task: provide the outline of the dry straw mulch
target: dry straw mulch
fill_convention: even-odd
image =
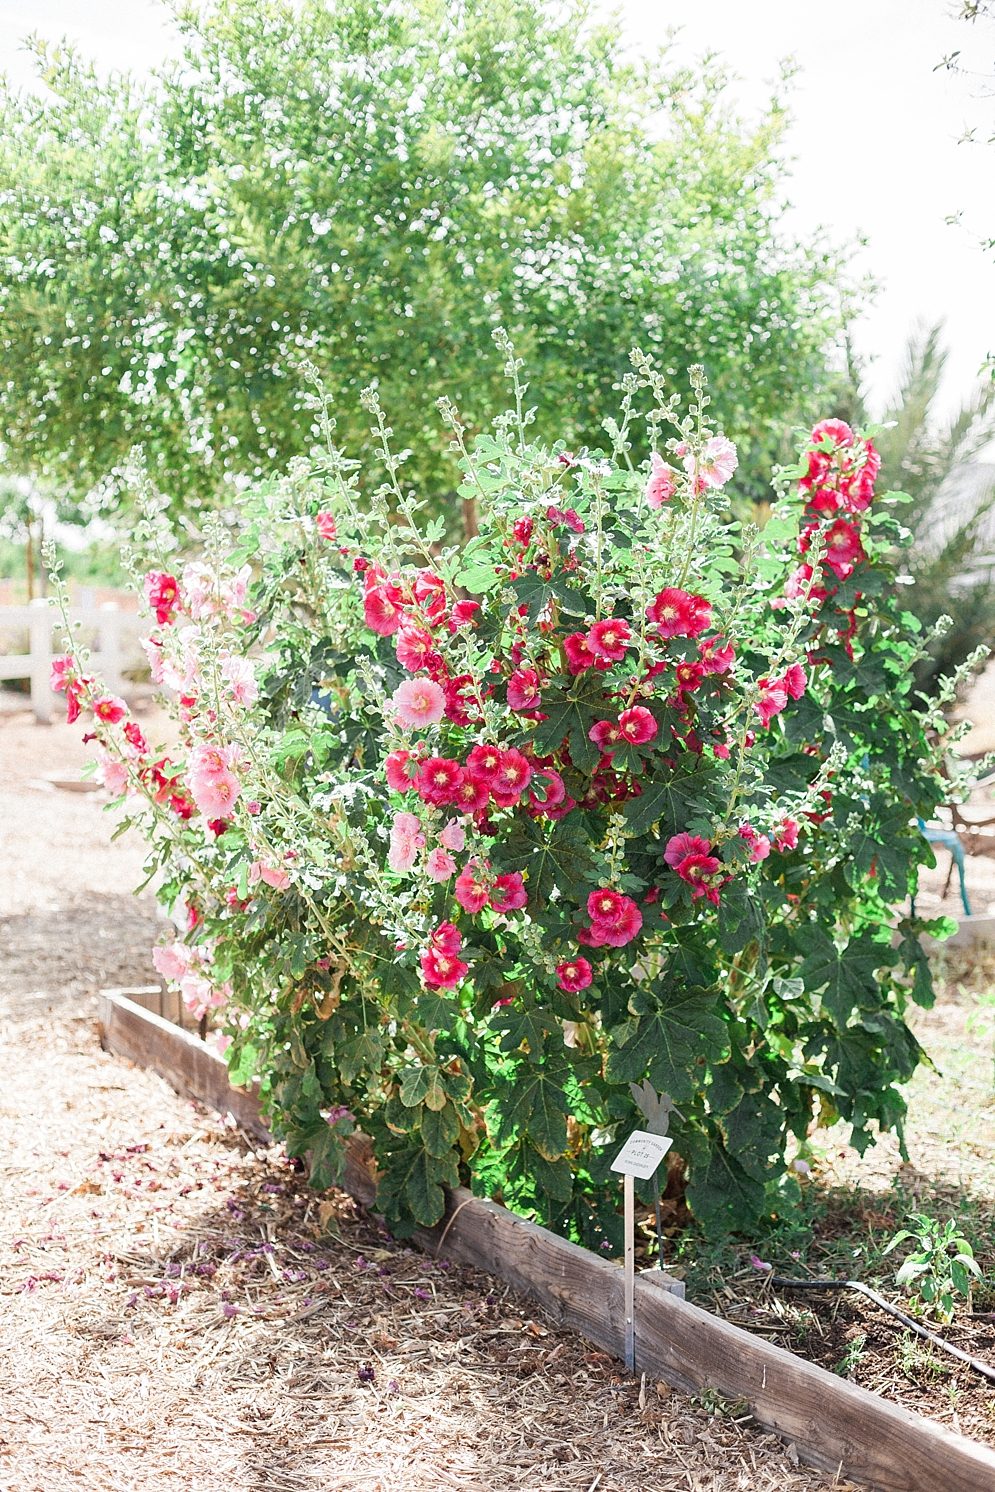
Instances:
[[[390,1239],[343,1195],[321,1204],[277,1151],[261,1152],[215,1116],[178,1098],[160,1080],[98,1050],[91,998],[42,1006],[37,990],[27,1009],[9,999],[0,1038],[3,1149],[0,1360],[0,1487],[5,1492],[58,1492],[64,1488],[280,1492],[419,1492],[440,1489],[539,1492],[806,1492],[849,1484],[798,1466],[794,1450],[759,1432],[743,1409],[697,1403],[650,1382],[639,1382],[577,1335],[559,1330],[500,1282],[426,1257]]]

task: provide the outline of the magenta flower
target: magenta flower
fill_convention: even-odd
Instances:
[[[591,965],[586,958],[579,956],[577,958],[563,962],[557,966],[556,973],[559,986],[569,992],[578,992],[590,986],[593,977]]]
[[[621,734],[630,744],[639,745],[648,743],[655,738],[658,732],[658,723],[649,710],[642,706],[635,706],[626,710],[621,714],[618,727]]]
[[[711,618],[711,605],[707,600],[678,588],[666,588],[658,594],[647,610],[647,618],[656,624],[660,637],[665,640],[677,636],[696,637],[709,626]]]
[[[490,892],[490,904],[496,911],[507,912],[522,909],[527,903],[527,896],[521,872],[498,875]]]
[[[462,780],[462,768],[455,760],[438,757],[430,757],[423,762],[415,780],[415,788],[421,798],[426,802],[436,806],[443,806],[453,801]]]
[[[590,729],[588,733],[589,739],[597,745],[602,752],[611,752],[612,748],[617,746],[623,737],[620,725],[609,721],[597,721]]]
[[[464,910],[473,914],[480,911],[488,902],[490,894],[490,882],[486,872],[486,867],[472,861],[464,869],[456,880],[454,891],[457,902]]]
[[[674,869],[689,855],[707,855],[711,847],[709,841],[697,836],[693,836],[686,833],[680,833],[669,840],[664,853],[665,862]]]
[[[507,687],[507,702],[510,709],[517,711],[537,709],[541,703],[539,674],[533,669],[517,669],[510,677]]]
[[[587,635],[588,646],[597,659],[615,662],[623,659],[632,636],[631,629],[626,621],[619,619],[606,619],[593,624]]]

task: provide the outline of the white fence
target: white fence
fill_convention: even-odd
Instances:
[[[53,631],[60,616],[46,600],[36,599],[25,607],[0,607],[0,647],[8,643],[11,633],[28,635],[29,649],[27,653],[0,653],[0,680],[30,679],[31,708],[38,723],[51,723],[54,698],[49,681],[53,654],[52,645]],[[134,613],[121,611],[113,603],[97,608],[71,608],[69,620],[80,622],[93,653],[92,667],[109,693],[127,695],[133,687],[122,675],[123,670],[144,660],[139,641],[149,633],[149,620]]]

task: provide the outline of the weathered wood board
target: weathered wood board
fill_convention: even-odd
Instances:
[[[748,1404],[759,1423],[792,1441],[805,1461],[883,1492],[995,1492],[995,1451],[903,1409],[690,1304],[652,1280],[652,1272],[636,1278],[636,1369],[689,1392],[708,1388]],[[446,1216],[437,1227],[415,1235],[423,1248],[497,1275],[537,1300],[553,1319],[582,1333],[603,1350],[621,1357],[624,1343],[623,1280],[621,1268],[493,1203],[461,1189],[448,1194]],[[100,1018],[103,1046],[159,1073],[178,1090],[234,1117],[251,1135],[270,1139],[255,1095],[231,1088],[223,1060],[197,1038],[131,1002],[123,992],[104,991]],[[360,1139],[350,1150],[343,1187],[365,1205],[373,1204],[376,1189],[368,1145]]]

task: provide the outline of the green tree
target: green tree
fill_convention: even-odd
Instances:
[[[42,71],[55,102],[4,95],[0,109],[0,294],[4,358],[0,419],[15,464],[83,491],[107,480],[133,443],[144,441],[155,481],[185,504],[216,501],[224,479],[272,473],[313,444],[312,414],[296,393],[302,356],[313,360],[336,398],[340,435],[379,479],[358,390],[374,378],[395,417],[396,444],[410,451],[404,479],[439,503],[453,492],[445,441],[428,409],[442,391],[457,391],[470,426],[478,429],[499,396],[501,369],[490,335],[498,321],[509,327],[545,392],[539,430],[578,444],[603,444],[600,419],[635,341],[673,371],[695,361],[706,366],[719,420],[741,448],[740,497],[760,498],[787,428],[816,404],[838,330],[835,260],[822,249],[783,242],[775,225],[784,114],[778,104],[751,130],[727,111],[722,73],[624,64],[617,29],[590,25],[578,4],[554,13],[539,0],[408,0],[388,8],[369,0],[220,0],[180,14],[187,57],[145,93],[119,77],[103,82],[68,52],[40,52]]]

